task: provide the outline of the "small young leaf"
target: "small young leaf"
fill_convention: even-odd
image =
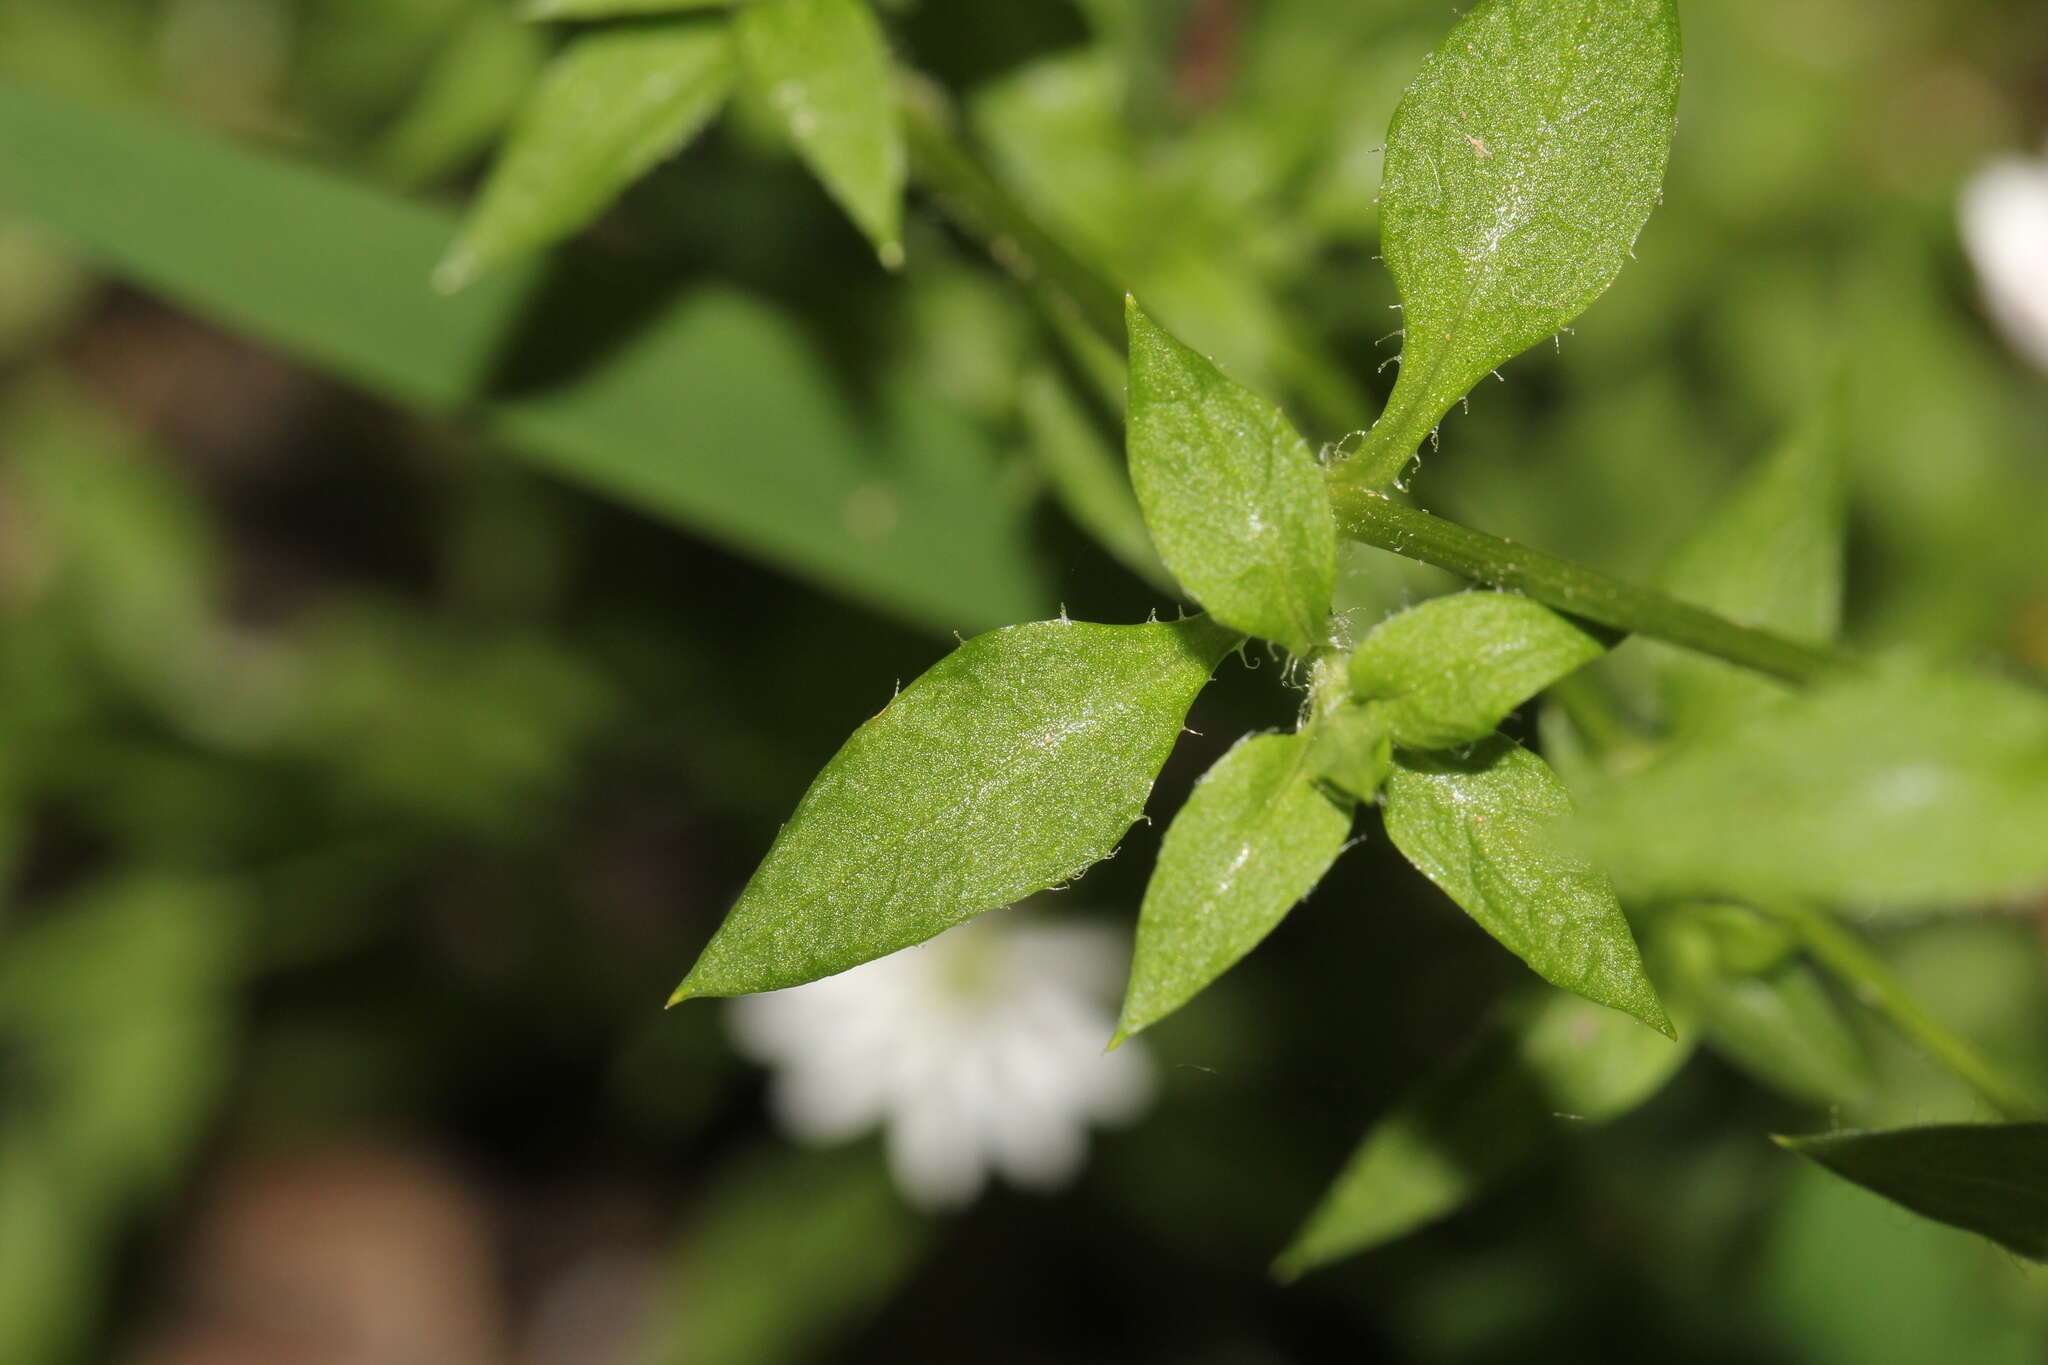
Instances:
[[[1587,1122],[1609,1122],[1641,1104],[1663,1087],[1689,1057],[1691,1048],[1650,1034],[1622,1016],[1573,996],[1543,989],[1523,995],[1506,1008],[1480,1047],[1447,1070],[1438,1073],[1373,1125],[1331,1187],[1274,1267],[1283,1280],[1395,1239],[1450,1213],[1555,1141]]]
[[[521,16],[529,20],[596,19],[648,15],[695,9],[732,7],[747,0],[528,0],[521,10]]]
[[[2030,1260],[2048,1263],[2048,1123],[1940,1125],[1872,1132],[1847,1132],[1808,1137],[1778,1137],[1782,1146],[1922,1216],[1981,1235]]]
[[[1373,630],[1355,650],[1351,660],[1351,690],[1360,699],[1379,700],[1394,743],[1412,748],[1437,749],[1475,742],[1488,737],[1512,711],[1549,685],[1603,654],[1610,641],[1531,599],[1508,593],[1466,592],[1433,599],[1395,615]]]
[[[1385,787],[1384,814],[1388,834],[1402,854],[1499,941],[1555,985],[1624,1012],[1669,1035],[1672,1030],[1611,885],[1603,873],[1554,842],[1552,826],[1571,814],[1571,800],[1562,784],[1541,759],[1502,736],[1461,755],[1402,752]]]
[[[1142,905],[1129,983],[1116,1035],[1118,1043],[1178,1009],[1254,948],[1317,883],[1342,850],[1351,824],[1351,816],[1322,793],[1310,771],[1307,734],[1259,734],[1240,741],[1201,779],[1167,831]]]
[[[730,40],[724,24],[693,18],[603,27],[579,35],[553,60],[520,116],[458,240],[434,275],[442,291],[458,290],[486,269],[563,239],[585,225],[640,176],[674,152],[716,114],[730,92],[735,73]]]
[[[1305,654],[1323,640],[1335,582],[1335,528],[1321,471],[1305,441],[1276,407],[1223,376],[1209,361],[1162,330],[1132,300],[1126,302],[1130,356],[1128,450],[1132,482],[1160,555],[1193,598],[1224,623]]]
[[[1715,745],[1678,748],[1654,766],[1603,790],[1581,819],[1587,849],[1634,891],[1657,895],[1721,894],[1765,902],[1788,898],[1872,911],[1967,905],[2048,885],[2048,696],[2002,679],[1964,673],[1894,669],[1783,698],[1721,733]]]
[[[1381,704],[1345,701],[1315,717],[1307,733],[1309,745],[1308,764],[1313,777],[1350,801],[1373,802],[1392,767],[1391,740]]]
[[[1195,695],[1238,637],[1204,617],[1124,627],[1054,621],[1005,628],[971,639],[935,665],[856,731],[815,781],[674,998],[735,995],[803,984],[923,941],[959,922],[1067,881],[1107,855],[1138,816]]]
[[[1785,442],[1674,556],[1661,576],[1662,586],[1675,595],[1741,622],[1817,643],[1834,639],[1839,623],[1844,572],[1844,495],[1837,446],[1818,422]],[[1677,738],[1716,731],[1753,708],[1782,698],[1786,689],[1755,672],[1693,652],[1659,647],[1667,724]]]
[[[1679,31],[1675,0],[1485,0],[1456,25],[1407,91],[1389,126],[1382,193],[1383,251],[1401,295],[1405,329],[1399,381],[1350,478],[1391,483],[1446,410],[1487,373],[1570,322],[1615,279],[1658,198],[1673,129],[1680,81]]]
[[[1714,906],[1671,911],[1652,959],[1671,968],[1668,984],[1696,1013],[1715,1050],[1765,1084],[1801,1101],[1823,1106],[1854,1102],[1868,1096],[1875,1082],[1866,1052],[1817,974],[1796,955],[1796,945],[1779,926],[1742,907]]]
[[[893,268],[902,261],[901,220],[907,160],[890,57],[879,24],[863,0],[753,0],[736,11],[734,22],[749,79],[778,113],[795,149],[872,243],[883,263]]]

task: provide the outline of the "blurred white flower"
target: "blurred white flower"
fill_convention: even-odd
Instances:
[[[1978,276],[1990,314],[2015,349],[2040,368],[2048,371],[2048,160],[2007,157],[1986,166],[1963,187],[1959,208],[1963,241]]]
[[[882,1124],[893,1178],[908,1198],[929,1209],[970,1203],[993,1170],[1017,1186],[1047,1190],[1071,1180],[1084,1161],[1088,1126],[1133,1118],[1151,1096],[1151,1067],[1137,1042],[1105,1054],[1126,957],[1117,935],[1099,927],[1036,920],[1014,908],[978,918],[920,945],[811,984],[732,1001],[726,1018],[741,1051],[774,1068],[769,1100],[778,1122],[796,1139],[817,1143],[844,1140]]]

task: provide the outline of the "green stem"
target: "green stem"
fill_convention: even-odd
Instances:
[[[1865,1003],[2009,1118],[2037,1118],[2048,1113],[2048,1100],[2028,1081],[2006,1074],[1971,1043],[1928,1010],[1870,948],[1828,913],[1805,906],[1779,905],[1768,908],[1798,934],[1810,955],[1846,984]]]
[[[1345,535],[1486,584],[1517,591],[1553,607],[1603,625],[1688,648],[1795,683],[1810,683],[1854,668],[1854,661],[1839,652],[1745,626],[1655,591],[1614,579],[1577,563],[1506,541],[1397,503],[1376,492],[1349,482],[1331,481],[1330,492],[1340,531]]]
[[[914,177],[938,198],[961,225],[981,240],[992,257],[1035,293],[1049,288],[1058,296],[1051,306],[1069,308],[1121,355],[1124,339],[1123,292],[1053,237],[1019,201],[969,153],[955,133],[942,93],[925,81],[907,77],[900,102]]]

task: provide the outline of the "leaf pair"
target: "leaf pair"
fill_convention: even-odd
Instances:
[[[892,68],[881,29],[863,0],[759,0],[737,7],[732,16],[662,15],[657,11],[712,7],[665,0],[545,0],[531,12],[535,18],[647,17],[577,32],[543,73],[454,247],[434,274],[437,287],[451,292],[491,268],[558,242],[587,224],[642,175],[673,154],[716,116],[740,79],[748,82],[776,114],[793,146],[891,266],[901,261],[901,201],[907,167]]]

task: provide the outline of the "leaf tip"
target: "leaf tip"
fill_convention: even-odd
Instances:
[[[691,978],[686,978],[675,990],[666,1001],[664,1008],[671,1009],[684,1002],[697,997],[699,993],[693,985]]]
[[[876,242],[877,256],[882,266],[890,272],[900,271],[906,263],[906,251],[901,239],[896,237],[889,237]]]

